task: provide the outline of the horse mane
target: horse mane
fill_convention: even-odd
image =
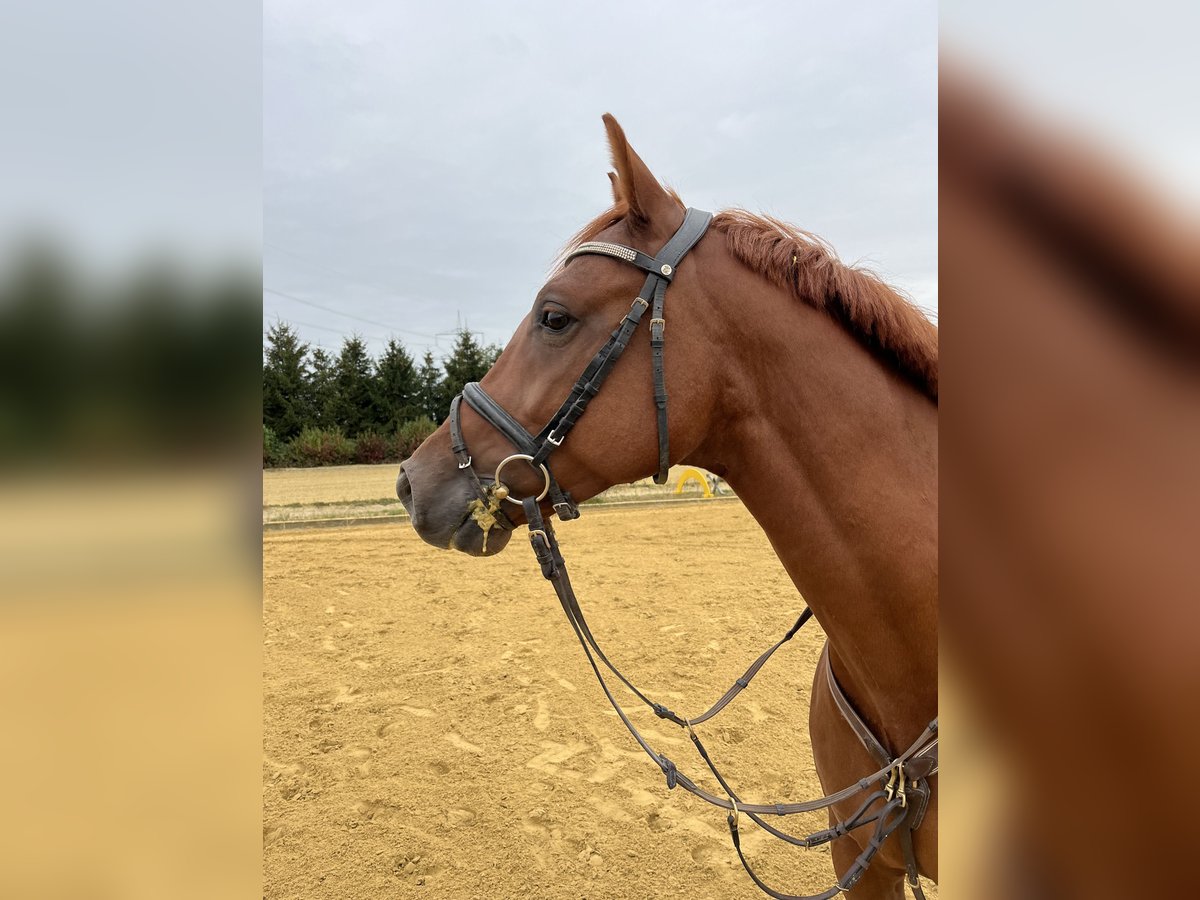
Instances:
[[[844,264],[825,241],[776,218],[734,209],[720,212],[714,218],[712,228],[726,235],[730,251],[744,265],[816,308],[824,310],[841,323],[866,348],[890,364],[936,403],[938,396],[938,330],[913,303],[869,270]]]
[[[873,272],[843,263],[824,240],[776,218],[733,208],[715,214],[711,227],[726,236],[729,250],[742,264],[804,302],[831,315],[867,349],[906,378],[936,404],[938,399],[938,330],[912,302]],[[582,228],[567,245],[564,254],[625,219],[627,210],[620,204],[610,208]]]

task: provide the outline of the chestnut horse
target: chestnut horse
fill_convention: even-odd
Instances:
[[[843,265],[822,242],[781,222],[736,210],[721,212],[681,264],[668,293],[668,308],[688,313],[672,317],[664,369],[670,404],[670,462],[703,467],[726,479],[754,516],[827,635],[826,649],[834,678],[873,733],[893,757],[905,750],[937,714],[938,636],[938,360],[936,328],[910,303],[872,274]],[[518,421],[534,432],[551,417],[640,288],[644,274],[619,260],[590,254],[556,268],[482,385]],[[615,485],[643,479],[659,468],[650,346],[643,327],[552,462],[555,478],[579,501]],[[512,530],[481,530],[470,510],[478,489],[456,463],[445,423],[402,465],[397,490],[419,535],[431,545],[490,556],[504,549]],[[615,119],[604,116],[613,162],[614,206],[580,231],[571,247],[596,239],[656,253],[684,221],[685,208],[676,195],[664,188],[630,146]],[[827,793],[842,789],[879,768],[834,702],[824,665],[814,678],[809,725],[817,772]],[[889,839],[849,895],[858,898],[902,898],[905,867],[898,841]],[[460,414],[464,435],[479,471],[489,471],[514,452],[507,440],[464,403]],[[937,878],[937,775],[933,775],[927,814],[912,838],[921,874]],[[867,837],[859,831],[834,840],[831,853],[839,877],[851,868]],[[541,490],[541,476],[520,463],[504,479],[518,497]],[[861,801],[853,796],[830,809],[831,822],[844,820]],[[510,506],[509,517],[516,526],[526,521],[520,506]]]

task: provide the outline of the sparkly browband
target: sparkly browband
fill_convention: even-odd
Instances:
[[[597,254],[606,255],[621,259],[627,262],[634,262],[637,252],[631,248],[607,242],[587,242],[582,244],[570,253],[567,258],[568,261],[578,255],[585,254]]]

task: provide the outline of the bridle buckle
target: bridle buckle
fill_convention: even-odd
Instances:
[[[885,799],[890,802],[898,798],[900,807],[907,808],[907,796],[906,792],[907,782],[907,777],[904,772],[904,765],[902,761],[897,761],[892,768],[887,784],[884,789]]]

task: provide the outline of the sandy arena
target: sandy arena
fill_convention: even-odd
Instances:
[[[424,545],[405,524],[264,534],[264,897],[272,898],[761,898],[733,853],[723,813],[680,790],[669,792],[657,767],[642,753],[608,706],[550,587],[541,577],[522,531],[500,557],[480,561]],[[583,519],[558,528],[581,603],[602,646],[633,682],[685,715],[704,711],[762,650],[789,627],[804,605],[755,522],[735,499],[669,507],[585,510]],[[712,754],[744,796],[768,801],[806,799],[822,793],[811,764],[806,724],[811,678],[823,638],[815,621],[780,651],[739,699],[700,732]],[[769,884],[790,893],[816,893],[834,879],[828,848],[806,851],[782,845],[743,820],[743,845]],[[621,692],[634,721],[656,746],[705,787],[719,792],[685,735]],[[793,830],[824,828],[824,816],[792,818]]]

